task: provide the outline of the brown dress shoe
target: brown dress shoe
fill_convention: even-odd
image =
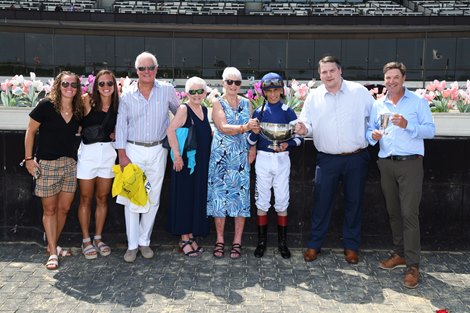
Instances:
[[[304,253],[304,260],[307,262],[311,262],[317,259],[318,253],[319,252],[315,249],[313,248],[308,248]]]
[[[346,249],[344,250],[345,260],[350,264],[357,264],[359,261],[358,253],[355,251],[350,249]]]
[[[397,254],[393,253],[391,257],[385,260],[380,261],[379,264],[379,268],[387,270],[391,270],[400,267],[404,267],[406,266],[406,262],[405,258],[402,257]]]
[[[418,267],[414,266],[409,266],[411,267],[408,267],[405,273],[404,280],[404,286],[411,289],[415,288],[418,286],[419,276],[419,271]]]

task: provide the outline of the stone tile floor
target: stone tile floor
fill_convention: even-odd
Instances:
[[[253,256],[254,247],[244,248],[242,259],[230,260],[226,251],[226,258],[216,260],[208,250],[196,258],[186,257],[173,246],[156,245],[156,257],[150,260],[144,259],[139,255],[135,263],[127,264],[121,259],[126,249],[114,246],[112,255],[94,260],[85,260],[78,248],[73,249],[75,256],[62,259],[59,271],[47,271],[44,265],[47,258],[44,247],[34,243],[17,243],[0,243],[0,312],[205,312],[431,312],[444,308],[449,312],[470,312],[470,252],[423,252],[420,284],[417,289],[409,290],[402,286],[403,268],[385,272],[377,267],[378,260],[388,256],[385,250],[362,250],[360,264],[354,266],[347,264],[340,249],[324,249],[317,260],[311,263],[304,263],[301,249],[292,249],[292,259],[283,260],[274,248],[270,249],[265,257],[258,259]]]

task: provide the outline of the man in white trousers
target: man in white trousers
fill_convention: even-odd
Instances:
[[[150,205],[146,208],[133,206],[128,199],[118,196],[117,202],[125,205],[125,214],[128,248],[124,256],[125,262],[134,262],[139,250],[144,258],[152,258],[154,253],[150,247],[150,239],[155,219],[159,206],[160,194],[164,176],[168,151],[161,146],[169,123],[169,111],[175,113],[180,104],[174,88],[171,84],[160,82],[155,79],[158,68],[157,58],[149,52],[143,52],[135,59],[135,67],[139,78],[137,84],[132,85],[129,89],[121,95],[116,126],[116,146],[118,150],[119,162],[122,170],[129,163],[137,164],[145,174],[150,184],[149,201]]]

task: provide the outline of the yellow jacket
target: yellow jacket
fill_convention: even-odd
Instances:
[[[147,204],[148,200],[148,196],[146,188],[146,177],[142,170],[135,164],[129,163],[122,172],[120,165],[114,165],[112,169],[115,175],[115,176],[112,188],[112,196],[114,197],[120,195],[127,198],[134,204],[139,206],[143,206]]]

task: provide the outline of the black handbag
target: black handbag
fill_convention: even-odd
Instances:
[[[194,126],[194,122],[191,117],[188,110],[187,114],[189,115],[187,117],[191,120],[191,124],[188,128],[188,133],[184,146],[184,151],[192,150],[196,150],[197,148],[197,143],[196,130]],[[167,149],[171,149],[168,139],[168,135],[163,139],[162,146]]]
[[[107,139],[106,136],[107,136],[104,127],[106,124],[110,116],[110,112],[111,108],[110,108],[107,113],[104,120],[103,120],[102,124],[98,125],[94,125],[83,128],[81,134],[82,140],[84,144],[90,144],[103,141]]]

